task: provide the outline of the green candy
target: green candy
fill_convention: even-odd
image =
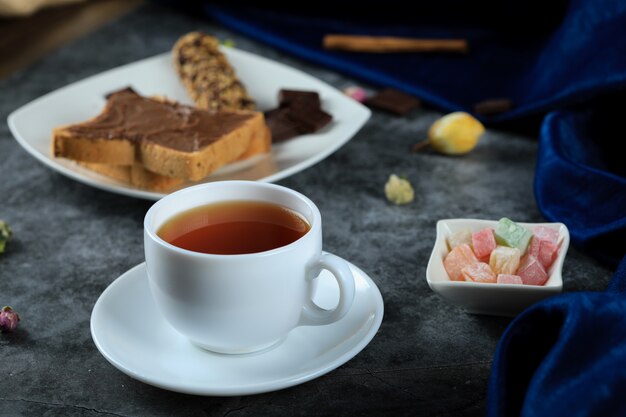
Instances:
[[[519,249],[521,254],[524,254],[532,237],[532,233],[528,230],[505,217],[500,219],[494,234],[498,244]]]

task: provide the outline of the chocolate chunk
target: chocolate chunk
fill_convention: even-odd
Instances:
[[[390,112],[398,115],[403,116],[415,108],[419,107],[421,104],[420,100],[415,97],[394,89],[388,88],[379,92],[375,95],[365,100],[365,104],[373,108]]]
[[[319,108],[321,104],[318,92],[310,91],[291,90],[281,89],[278,96],[279,106],[284,107],[295,105],[306,107]]]
[[[295,122],[290,119],[287,115],[290,109],[282,108],[279,108],[272,110],[265,113],[265,120],[268,127],[272,133],[272,142],[277,143],[292,138],[301,134],[301,132]]]
[[[266,123],[272,133],[272,141],[279,142],[303,134],[313,133],[324,127],[332,120],[332,116],[321,109],[321,101],[317,92],[309,91],[288,90],[284,89],[280,91],[278,96],[280,107],[272,110],[265,113]]]
[[[292,106],[288,108],[287,117],[296,123],[296,124],[302,133],[312,133],[317,131],[324,127],[332,120],[332,116],[322,110],[318,107],[313,108],[309,107]]]
[[[478,115],[493,115],[506,112],[513,108],[513,102],[509,99],[503,98],[501,99],[491,99],[482,101],[474,104],[474,113]]]

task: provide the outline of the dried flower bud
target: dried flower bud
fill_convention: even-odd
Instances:
[[[385,186],[385,193],[388,200],[393,203],[397,205],[407,204],[414,200],[414,191],[410,183],[407,179],[399,177],[395,174],[391,174]]]
[[[0,221],[0,254],[4,252],[6,244],[11,238],[12,236],[12,232],[10,228],[7,223],[1,220]]]
[[[3,332],[11,332],[15,330],[17,326],[20,319],[19,315],[9,306],[4,306],[0,311],[0,330]]]

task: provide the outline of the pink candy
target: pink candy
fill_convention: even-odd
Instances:
[[[528,247],[527,254],[537,257],[539,253],[542,240],[538,238],[535,236],[533,236]]]
[[[533,256],[537,258],[544,268],[548,269],[557,258],[559,249],[557,245],[551,241],[539,239],[537,236],[533,236],[528,250],[528,254]]]
[[[465,244],[457,246],[451,250],[444,260],[444,267],[449,276],[450,279],[454,281],[463,281],[464,279],[462,272],[463,268],[478,262],[478,260],[469,245]]]
[[[496,242],[492,228],[486,228],[478,232],[472,233],[472,243],[475,255],[482,261],[488,261],[491,253],[496,247]]]
[[[364,102],[367,97],[367,95],[366,91],[362,88],[357,86],[352,86],[354,87],[348,87],[343,90],[344,94],[359,102]]]
[[[462,269],[462,275],[465,281],[475,282],[492,283],[496,283],[496,275],[487,263],[479,262],[469,265]]]
[[[549,241],[555,244],[557,243],[559,235],[558,231],[555,229],[543,226],[535,226],[533,230],[533,235],[539,239]]]
[[[523,284],[522,278],[521,277],[517,275],[507,274],[499,274],[498,273],[496,282],[499,284]]]
[[[547,273],[540,261],[535,256],[528,254],[522,258],[517,274],[521,277],[523,284],[528,285],[543,285],[547,281],[548,277]]]
[[[548,241],[542,240],[540,246],[538,255],[538,259],[544,267],[544,268],[548,269],[552,264],[556,258],[558,254],[558,246],[553,243]]]

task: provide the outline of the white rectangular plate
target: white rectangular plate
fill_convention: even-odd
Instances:
[[[160,55],[116,68],[74,83],[43,96],[14,111],[8,118],[9,128],[20,145],[37,159],[56,171],[73,179],[104,190],[135,197],[156,200],[161,198],[164,194],[139,189],[96,173],[68,160],[53,157],[51,153],[51,137],[54,127],[84,121],[98,114],[104,107],[106,94],[129,86],[144,96],[160,95],[187,104],[193,104],[184,89],[173,67],[171,53],[165,53]],[[224,180],[253,180],[273,182],[294,174],[320,161],[349,141],[370,117],[370,110],[327,84],[301,71],[250,53],[231,48],[222,48],[224,52],[261,111],[277,107],[277,92],[282,88],[316,91],[321,95],[323,109],[333,115],[332,123],[314,134],[300,136],[285,142],[273,145],[271,153],[226,166],[212,174],[201,182]]]

